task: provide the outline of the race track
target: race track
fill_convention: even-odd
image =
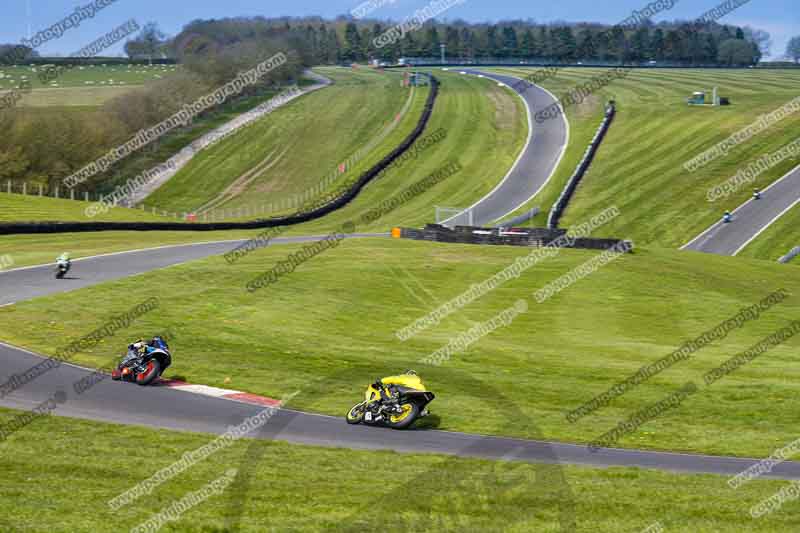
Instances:
[[[549,180],[560,162],[566,149],[569,137],[569,125],[563,113],[558,119],[544,121],[542,124],[534,123],[532,117],[539,110],[551,105],[557,101],[551,93],[537,86],[526,83],[527,87],[524,91],[516,89],[526,103],[530,133],[527,143],[515,164],[500,184],[486,196],[460,214],[443,222],[450,226],[463,225],[487,226],[506,217],[533,198]],[[466,74],[483,76],[512,87],[521,80],[514,77],[466,69]]]
[[[398,431],[347,425],[343,418],[311,414],[285,409],[274,415],[259,437],[296,443],[345,448],[394,450],[401,452],[434,453],[470,457],[597,466],[629,466],[685,472],[736,474],[753,464],[755,460],[632,450],[608,449],[591,452],[586,446],[475,435],[433,430]],[[134,385],[103,380],[82,394],[77,394],[73,385],[93,371],[66,364],[62,364],[4,396],[0,391],[0,406],[24,410],[30,410],[62,391],[67,399],[55,411],[55,415],[100,421],[215,434],[224,433],[228,428],[259,412],[263,407],[161,387],[142,388]],[[76,263],[74,286],[53,283],[52,267],[36,267],[0,273],[0,294],[14,294],[17,301],[91,285],[228,251],[238,242],[227,242],[168,247],[89,258]],[[0,343],[0,384],[40,363],[41,356]],[[769,476],[786,479],[800,479],[800,463],[786,462],[776,467]],[[275,243],[309,241],[321,237],[276,238]]]
[[[750,199],[733,212],[734,220],[730,223],[724,223],[720,220],[686,245],[682,249],[722,255],[736,255],[785,213],[800,202],[800,167],[798,167],[763,191],[761,200]]]
[[[232,240],[203,243],[167,246],[149,249],[116,253],[74,260],[72,269],[64,280],[56,280],[54,276],[54,265],[47,265],[21,268],[0,273],[0,306],[6,305],[54,293],[68,292],[100,283],[122,278],[211,256],[226,254],[247,240]],[[310,236],[308,237],[285,237],[272,239],[270,244],[304,243],[325,239],[327,236]],[[352,234],[346,238],[389,237],[388,233]]]

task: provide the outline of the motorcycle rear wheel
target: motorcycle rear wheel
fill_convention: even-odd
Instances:
[[[419,406],[415,403],[407,403],[400,406],[404,412],[395,415],[391,415],[387,421],[388,426],[394,429],[403,429],[407,428],[418,418],[420,411]]]
[[[160,374],[161,369],[159,361],[156,359],[151,359],[147,364],[146,370],[142,373],[138,373],[136,376],[136,383],[141,386],[146,386],[152,383]]]
[[[347,424],[355,425],[360,423],[363,421],[365,413],[365,403],[362,402],[353,407],[348,413],[346,417]]]

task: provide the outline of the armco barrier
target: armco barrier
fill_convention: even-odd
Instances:
[[[607,106],[605,116],[602,122],[582,159],[556,202],[551,209],[548,220],[548,227],[553,229],[557,228],[560,220],[578,185],[589,168],[599,147],[603,140],[615,116],[616,112],[615,102],[611,101]]]
[[[795,257],[800,256],[800,246],[793,248],[787,255],[786,255],[782,257],[777,261],[780,263],[788,263],[794,259]]]
[[[568,232],[562,229],[536,228],[505,230],[501,228],[486,228],[459,226],[453,229],[437,224],[429,224],[423,229],[400,228],[392,232],[394,237],[407,239],[446,243],[539,247],[555,246],[554,242]],[[585,249],[608,250],[626,241],[618,239],[577,238],[569,245],[564,247],[579,249]]]
[[[415,128],[398,147],[367,171],[342,195],[311,210],[284,217],[258,220],[246,222],[210,223],[152,222],[34,222],[6,223],[0,224],[0,235],[116,231],[206,231],[256,229],[299,224],[320,218],[343,207],[353,200],[365,186],[407,151],[422,134],[427,126],[435,103],[438,96],[439,82],[434,76],[428,75],[431,80],[431,89],[422,114]]]

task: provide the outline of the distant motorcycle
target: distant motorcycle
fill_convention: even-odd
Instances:
[[[420,377],[412,370],[402,376],[391,376],[378,380],[367,388],[364,401],[354,406],[348,413],[346,417],[348,424],[382,425],[397,429],[405,429],[412,425],[415,420],[428,415],[427,405],[435,398],[434,394],[426,389]]]
[[[141,386],[146,386],[154,382],[171,364],[171,354],[165,340],[158,336],[148,343],[140,341],[129,345],[127,354],[118,366],[112,373],[112,379],[116,381],[123,381],[134,382]]]
[[[62,279],[66,276],[69,271],[71,267],[71,262],[68,254],[62,254],[57,260],[55,277],[58,279]]]

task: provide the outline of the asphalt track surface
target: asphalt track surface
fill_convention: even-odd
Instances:
[[[569,125],[563,113],[558,119],[547,120],[540,124],[533,122],[532,118],[536,112],[558,101],[551,93],[540,87],[524,82],[527,88],[514,90],[519,93],[527,105],[530,136],[525,147],[510,171],[501,183],[485,197],[458,215],[444,221],[449,226],[466,225],[487,226],[508,216],[533,198],[548,182],[562,159],[569,139]],[[468,69],[451,69],[460,72],[465,72],[470,75],[480,75],[504,84],[512,88],[521,81],[519,78]]]
[[[347,425],[342,417],[332,417],[282,409],[272,417],[258,437],[295,443],[341,448],[439,454],[544,463],[559,463],[603,467],[616,466],[637,467],[684,472],[734,475],[754,464],[755,459],[733,458],[604,448],[594,453],[582,445],[523,440],[434,430],[395,431],[386,429]],[[67,399],[54,410],[55,415],[99,421],[214,434],[223,434],[228,428],[261,411],[262,407],[161,387],[143,387],[104,379],[82,394],[77,394],[73,385],[93,371],[64,363],[0,398],[0,406],[29,411],[62,391]],[[79,288],[229,251],[241,241],[168,247],[87,258],[76,263],[74,274],[78,279],[54,284],[52,267],[35,267],[0,273],[0,293],[12,294],[17,301]],[[0,384],[42,362],[42,356],[0,343]],[[775,467],[767,477],[786,479],[800,479],[800,463],[786,462]],[[276,238],[275,243],[312,241],[321,237]],[[109,364],[114,362],[115,356],[111,354]]]
[[[100,283],[131,276],[211,256],[225,254],[248,240],[237,240],[167,246],[149,249],[116,253],[74,260],[72,269],[64,280],[56,280],[54,276],[54,265],[27,267],[0,272],[0,307],[5,305],[55,293],[68,292]],[[324,239],[327,236],[311,236],[307,237],[281,237],[272,239],[269,244],[279,244],[312,242]],[[388,233],[369,234],[359,233],[346,236],[347,238],[388,237]]]
[[[800,167],[797,167],[763,191],[761,200],[751,199],[732,212],[734,217],[732,222],[726,223],[719,221],[682,248],[683,249],[715,254],[732,256],[736,255],[783,215],[800,202]]]

